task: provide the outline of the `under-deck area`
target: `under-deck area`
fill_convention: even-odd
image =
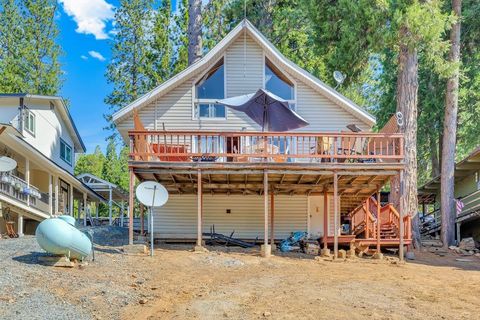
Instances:
[[[256,133],[258,140],[264,147],[255,152],[255,148],[246,148],[252,142],[247,142],[253,134],[236,133],[238,146],[227,149],[229,133],[216,133],[217,139],[209,139],[214,133],[209,133],[203,138],[204,132],[189,133],[151,132],[145,131],[140,133],[131,132],[131,159],[129,163],[131,178],[131,195],[135,178],[141,181],[152,180],[164,185],[173,199],[184,199],[191,202],[195,199],[197,221],[187,220],[195,223],[197,245],[202,246],[202,234],[206,226],[203,220],[208,219],[210,214],[204,207],[213,208],[216,197],[235,197],[235,201],[241,202],[237,196],[245,196],[244,201],[262,201],[263,205],[255,207],[259,214],[245,219],[254,219],[263,222],[263,230],[259,237],[266,247],[285,236],[277,228],[276,214],[280,209],[276,200],[286,196],[304,198],[307,203],[303,211],[289,213],[304,215],[306,223],[304,228],[312,238],[319,238],[324,248],[332,247],[336,255],[339,246],[346,243],[367,246],[375,246],[379,251],[381,247],[402,247],[410,242],[405,219],[398,212],[382,214],[385,210],[378,203],[378,210],[372,207],[370,198],[378,193],[395,175],[401,177],[404,165],[400,147],[403,141],[402,135],[368,134],[304,134],[296,136],[290,133],[280,133],[289,137],[285,138],[267,133]],[[321,222],[315,221],[314,211],[323,212]],[[313,223],[321,225],[322,229],[315,233]],[[318,201],[319,196],[324,200],[312,206],[311,201]],[[342,151],[338,151],[336,146],[348,146]],[[282,206],[288,207],[288,200],[282,200]],[[365,208],[364,213],[356,215],[360,208]],[[202,149],[215,150],[215,152],[202,152]],[[381,224],[376,224],[379,211]],[[322,152],[316,149],[325,143]],[[387,223],[391,230],[382,229]],[[294,151],[287,146],[295,146]],[[192,211],[188,215],[192,218]]]

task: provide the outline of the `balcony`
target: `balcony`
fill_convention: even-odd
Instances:
[[[135,161],[181,163],[189,162],[194,163],[218,163],[257,164],[273,163],[296,164],[348,164],[352,165],[369,164],[399,164],[403,162],[403,148],[404,138],[402,134],[395,134],[363,132],[356,133],[348,132],[333,133],[327,132],[306,133],[294,132],[221,132],[199,131],[130,131],[130,160]]]
[[[0,176],[0,193],[9,197],[24,204],[35,208],[45,213],[49,213],[49,196],[47,193],[43,193],[38,189],[32,185],[28,186],[26,182],[17,176],[4,174]]]

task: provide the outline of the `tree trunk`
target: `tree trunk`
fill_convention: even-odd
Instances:
[[[440,173],[440,165],[438,157],[438,147],[436,141],[436,139],[430,136],[429,138],[430,150],[430,157],[432,168],[431,178],[433,178],[437,177]]]
[[[189,39],[188,48],[188,65],[191,65],[202,57],[202,17],[201,10],[202,0],[189,0],[189,5],[188,12],[189,16],[188,27],[188,41]]]
[[[404,134],[405,139],[404,148],[404,152],[406,168],[404,174],[404,184],[403,193],[396,202],[403,201],[404,215],[408,214],[413,217],[413,234],[414,246],[418,247],[420,239],[419,225],[418,221],[417,198],[417,112],[418,78],[418,57],[416,48],[410,48],[405,44],[401,42],[399,56],[399,66],[397,82],[397,110],[403,114],[404,118],[404,124],[400,129]],[[405,27],[400,30],[401,38],[405,39],[409,33],[408,29]]]
[[[458,65],[460,58],[460,28],[461,6],[461,0],[452,0],[452,9],[459,20],[452,26],[450,37],[451,45],[449,57],[450,61],[456,65],[455,69],[447,83],[443,136],[441,174],[441,215],[442,219],[441,232],[441,237],[444,247],[447,247],[454,244],[455,240],[455,225],[454,180],[455,160],[456,138],[458,103],[459,79],[459,69]]]

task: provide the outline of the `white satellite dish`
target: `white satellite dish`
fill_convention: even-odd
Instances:
[[[8,172],[13,170],[17,167],[17,163],[14,159],[4,156],[0,156],[0,172]]]
[[[154,181],[146,181],[138,185],[136,189],[136,196],[139,201],[143,204],[149,207],[160,207],[164,205],[168,200],[168,192],[164,186]]]
[[[342,72],[338,71],[334,71],[333,74],[333,76],[336,82],[337,82],[337,87],[336,85],[335,89],[344,82],[344,81],[346,77]]]
[[[153,234],[153,208],[163,206],[168,200],[168,192],[164,186],[154,181],[146,181],[138,185],[136,189],[136,196],[139,201],[146,206],[150,208],[150,212],[149,216],[150,222],[150,243],[151,245],[150,256],[153,256],[153,247],[154,243]]]

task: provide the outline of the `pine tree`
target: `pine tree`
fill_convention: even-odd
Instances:
[[[121,167],[118,158],[116,150],[116,143],[114,139],[110,138],[108,142],[105,158],[105,162],[103,167],[102,178],[110,182],[118,185],[121,178]]]
[[[27,64],[28,72],[27,76],[23,80],[28,83],[28,92],[33,93],[47,95],[54,95],[58,93],[61,85],[61,73],[59,59],[61,52],[61,47],[55,42],[59,32],[55,19],[58,3],[53,0],[22,0],[24,13],[22,15],[24,32],[25,38],[23,56]]]
[[[158,9],[154,17],[150,47],[148,54],[148,58],[152,66],[148,75],[150,79],[151,85],[153,87],[162,83],[170,78],[172,74],[172,65],[173,59],[172,57],[173,49],[171,37],[172,21],[171,3],[170,0],[162,0]]]
[[[90,173],[98,177],[103,178],[103,171],[105,163],[105,157],[102,152],[99,146],[97,146],[93,154],[85,154],[81,155],[76,162],[75,170],[75,176],[83,173]]]
[[[188,25],[188,65],[192,64],[201,58],[203,54],[202,35],[202,0],[188,0],[188,12],[189,16]]]
[[[173,44],[176,49],[176,55],[172,58],[174,58],[173,69],[173,75],[178,73],[184,70],[188,65],[188,45],[189,41],[188,34],[188,20],[189,16],[188,11],[188,0],[178,0],[178,8],[177,12],[174,17],[174,27],[172,31],[173,35]]]
[[[24,43],[25,41],[23,27],[23,22],[18,5],[15,0],[0,0],[0,75],[0,92],[5,93],[10,93],[25,92],[27,88],[25,81],[27,72],[22,56],[24,52]]]
[[[151,70],[152,66],[148,58],[150,49],[149,40],[151,37],[151,29],[153,13],[152,0],[122,0],[119,7],[115,13],[116,33],[113,40],[112,53],[112,59],[107,68],[106,77],[108,82],[113,84],[113,91],[106,97],[105,101],[110,107],[110,112],[104,116],[110,123],[109,129],[114,129],[114,125],[111,121],[111,114],[115,112],[133,101],[152,87],[149,76],[153,73]]]

